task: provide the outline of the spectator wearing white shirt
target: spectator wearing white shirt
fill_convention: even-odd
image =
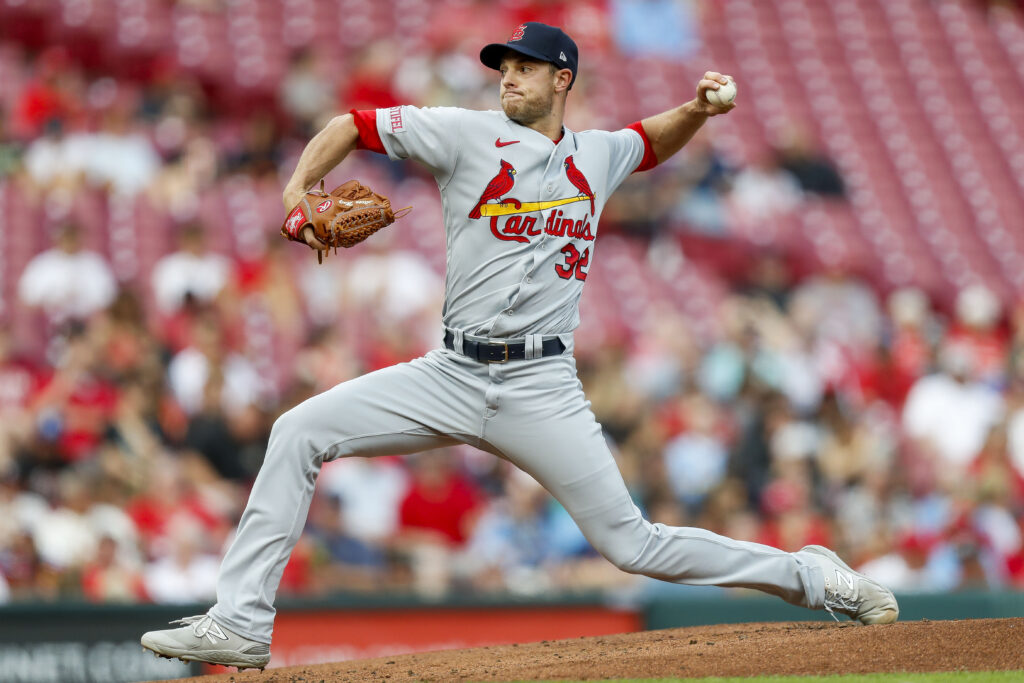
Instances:
[[[118,109],[107,113],[100,131],[73,130],[65,135],[62,124],[55,122],[49,124],[45,135],[37,138],[25,152],[25,166],[30,178],[40,187],[47,187],[53,184],[75,186],[81,179],[96,187],[105,187],[112,194],[130,198],[148,187],[159,171],[161,162],[158,154],[146,135],[138,129],[128,112]]]
[[[169,537],[170,547],[165,555],[148,564],[144,572],[145,591],[154,602],[163,604],[176,603],[203,602],[213,599],[216,593],[216,580],[219,561],[218,556],[205,552],[202,547],[203,529],[195,522],[181,515],[169,522],[170,532]]]
[[[991,430],[1002,420],[1004,413],[1004,401],[999,393],[984,383],[972,380],[972,357],[961,346],[947,344],[938,356],[943,372],[925,376],[916,382],[909,393],[903,412],[903,426],[907,435],[939,458],[952,476],[964,471],[975,459],[980,452]]]
[[[1007,448],[1010,463],[1020,478],[1024,480],[1024,301],[1016,314],[1019,318],[1018,329],[1021,336],[1020,340],[1016,342],[1017,348],[1011,359],[1006,395],[1007,399],[1007,422],[1006,426]]]
[[[82,249],[79,227],[71,222],[62,226],[57,233],[54,247],[35,256],[28,264],[22,274],[18,286],[18,296],[27,306],[43,310],[52,323],[58,324],[71,319],[84,319],[109,305],[115,297],[117,289],[116,280],[110,267],[100,254]]]
[[[795,210],[802,200],[802,195],[799,185],[792,176],[779,168],[770,154],[765,151],[755,159],[735,176],[729,198],[734,219],[745,225],[755,225],[767,218],[779,216]]]
[[[161,161],[153,145],[138,122],[132,118],[132,113],[126,104],[114,105],[105,115],[101,131],[86,135],[82,144],[86,147],[87,156],[83,169],[90,181],[98,185],[106,186],[111,193],[123,197],[131,197],[147,188],[159,172]]]
[[[210,301],[220,293],[227,281],[229,274],[229,262],[224,256],[207,250],[202,225],[193,223],[183,227],[179,235],[179,250],[163,257],[155,265],[152,276],[152,285],[157,305],[162,313],[172,313],[180,308],[188,295],[202,302]]]
[[[1008,433],[1008,447],[1011,463],[1021,477],[1024,478],[1024,407],[1018,407],[1010,416],[1007,427]]]
[[[213,411],[221,410],[229,416],[237,415],[247,407],[267,399],[268,389],[267,382],[244,356],[229,350],[217,322],[211,318],[202,318],[196,321],[194,329],[194,344],[184,349],[174,356],[168,367],[168,379],[171,390],[178,403],[188,416],[193,416],[205,409]]]
[[[323,466],[319,485],[327,492],[341,501],[344,524],[343,529],[347,535],[368,543],[379,543],[392,536],[398,528],[399,507],[409,487],[409,477],[402,465],[391,458],[340,458]]]

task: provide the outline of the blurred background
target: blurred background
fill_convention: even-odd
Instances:
[[[366,152],[354,153],[328,180],[359,178],[415,210],[410,217],[318,268],[311,252],[280,238],[281,191],[306,141],[338,112],[403,103],[497,109],[497,76],[478,63],[478,50],[529,19],[563,26],[581,46],[580,76],[569,98],[569,127],[615,129],[687,101],[707,68],[734,75],[740,87],[737,111],[711,121],[675,159],[627,181],[606,208],[575,342],[581,379],[638,504],[655,521],[702,528],[791,550],[819,542],[901,593],[1024,589],[1024,16],[1020,3],[971,0],[441,0],[0,0],[0,603],[210,603],[219,561],[246,501],[274,417],[303,399],[360,374],[423,354],[439,345],[445,241],[436,186],[424,170]],[[481,451],[458,449],[328,464],[280,591],[285,599],[355,594],[424,597],[508,595],[542,598],[594,591],[623,600],[645,600],[679,588],[623,574],[595,554],[562,508],[528,478]]]

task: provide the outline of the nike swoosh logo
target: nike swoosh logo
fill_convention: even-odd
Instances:
[[[520,142],[521,141],[514,141],[502,142],[500,138],[496,139],[495,146],[499,148]]]

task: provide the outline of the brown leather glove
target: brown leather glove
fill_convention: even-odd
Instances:
[[[322,263],[324,254],[338,247],[348,248],[365,240],[371,235],[407,214],[412,207],[403,208],[395,214],[388,198],[376,193],[356,180],[350,180],[328,193],[324,191],[324,181],[320,180],[320,189],[308,192],[289,214],[281,228],[282,235],[288,239],[305,243],[301,233],[307,225],[312,226],[315,237],[328,248],[317,251],[318,262]]]

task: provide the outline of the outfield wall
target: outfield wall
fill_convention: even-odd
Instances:
[[[333,598],[319,601],[281,602],[273,646],[273,666],[377,657],[420,651],[547,640],[681,626],[762,621],[830,620],[829,615],[793,607],[773,598],[750,594],[738,596],[719,591],[701,591],[698,595],[653,598],[633,607],[611,607],[598,596],[559,600],[459,599],[437,602],[397,598]],[[173,619],[203,611],[203,606],[130,606],[66,604],[26,604],[0,608],[0,681],[7,683],[111,683],[178,678],[203,672],[199,667],[158,659],[142,651],[137,639],[143,631],[161,627]],[[900,596],[902,620],[1013,617],[1024,616],[1024,593],[967,592],[953,594]]]
[[[833,618],[825,612],[816,612],[789,605],[773,597],[752,594],[741,598],[725,598],[712,595],[704,595],[687,598],[652,601],[644,608],[644,623],[646,628],[655,629],[723,623],[775,621],[828,621]],[[1024,592],[1000,592],[974,591],[957,593],[897,595],[901,611],[900,619],[910,621],[925,619],[939,620],[983,618],[1024,617]]]

